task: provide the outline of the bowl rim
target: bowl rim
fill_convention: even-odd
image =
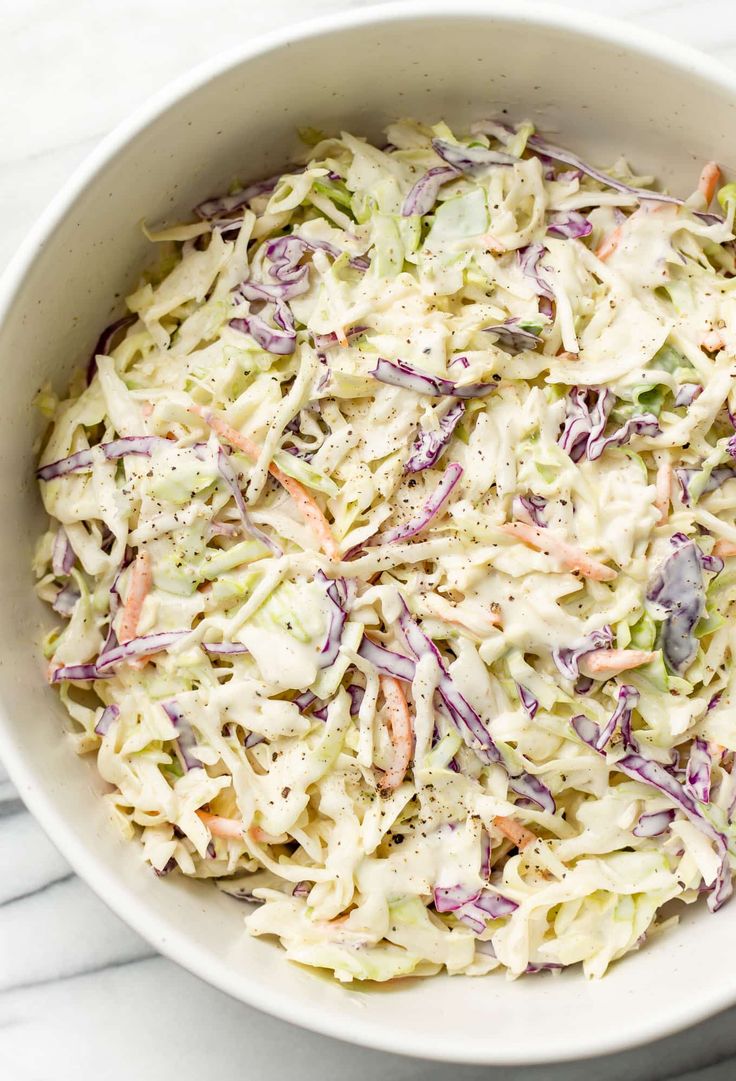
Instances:
[[[58,818],[53,799],[37,781],[32,763],[14,741],[4,707],[0,701],[0,758],[24,803],[74,870],[115,914],[165,956],[209,984],[253,1008],[317,1033],[368,1048],[434,1061],[507,1066],[533,1065],[578,1060],[622,1051],[671,1035],[736,1003],[736,974],[694,1002],[660,1011],[639,1011],[629,1017],[625,1031],[614,1025],[604,1038],[575,1030],[549,1054],[536,1047],[489,1048],[487,1053],[463,1046],[462,1038],[440,1031],[431,1040],[400,1027],[389,1029],[367,1019],[353,1017],[349,1039],[321,1007],[283,992],[254,986],[185,934],[175,930],[111,870],[99,864],[73,829]],[[231,68],[293,43],[336,31],[373,25],[429,20],[438,17],[456,20],[484,18],[499,23],[526,24],[574,32],[582,38],[604,41],[674,67],[736,97],[736,73],[725,64],[692,47],[626,21],[588,12],[581,26],[580,11],[543,0],[492,0],[394,0],[317,16],[261,35],[202,61],[158,90],[113,128],[79,164],[36,220],[0,277],[0,324],[6,318],[47,238],[109,161],[168,108]]]

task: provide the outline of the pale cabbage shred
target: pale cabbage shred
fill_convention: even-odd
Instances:
[[[35,555],[40,597],[51,601],[65,584],[80,594],[68,622],[45,639],[51,667],[95,661],[107,633],[111,587],[127,549],[148,552],[154,573],[136,633],[189,629],[189,635],[143,665],[119,665],[110,679],[60,685],[81,752],[94,752],[115,813],[157,871],[177,869],[259,898],[245,919],[252,934],[277,936],[292,960],[333,971],[339,980],[384,980],[412,973],[524,973],[531,966],[581,966],[596,977],[655,928],[665,901],[692,902],[717,873],[713,845],[680,814],[664,835],[645,839],[632,833],[641,815],[670,808],[666,795],[615,770],[620,734],[601,756],[577,737],[570,719],[580,712],[603,725],[624,682],[641,692],[632,725],[642,753],[660,761],[701,735],[714,750],[711,804],[703,810],[730,839],[734,783],[728,769],[736,743],[735,623],[725,618],[736,588],[733,564],[711,582],[697,656],[684,678],[668,674],[661,660],[600,683],[582,698],[556,668],[550,652],[610,623],[618,646],[653,643],[656,626],[644,605],[647,583],[668,553],[673,532],[695,536],[706,554],[717,538],[736,541],[736,485],[729,482],[686,507],[673,483],[670,520],[658,525],[653,480],[661,462],[698,466],[730,430],[723,418],[736,354],[736,316],[730,224],[707,223],[685,208],[644,203],[532,156],[450,180],[425,218],[400,214],[407,193],[428,168],[443,165],[430,139],[458,140],[448,128],[403,121],[390,126],[384,151],[348,134],[315,144],[305,165],[239,210],[240,232],[205,224],[163,232],[165,258],[127,302],[138,318],[85,387],[81,378],[62,402],[45,389],[39,403],[52,422],[42,463],[121,436],[167,436],[171,446],[109,462],[41,484],[52,525]],[[356,653],[364,628],[391,650],[410,654],[397,623],[400,595],[443,654],[457,687],[483,717],[505,762],[487,766],[465,744],[433,694],[440,674],[431,656],[420,660],[410,696],[416,743],[413,764],[399,788],[383,796],[376,786],[393,753],[376,671]],[[250,308],[231,293],[244,278],[272,283],[264,242],[287,231],[335,245],[344,255],[307,251],[308,289],[290,302],[298,333],[293,355],[273,355],[228,322]],[[661,433],[575,464],[558,444],[569,387],[609,387],[622,417],[657,403]],[[464,469],[447,507],[420,536],[331,565],[289,495],[265,473],[273,454],[315,495],[343,553],[416,514],[451,461]],[[403,472],[418,428],[435,429],[452,402],[381,383],[369,374],[380,356],[464,383],[495,380],[496,392],[469,402],[439,463],[419,473]],[[618,571],[611,583],[586,580],[498,529],[513,516],[513,498],[531,492],[546,498],[546,528]],[[239,529],[239,512],[217,472],[217,440],[193,405],[213,410],[265,449],[257,466],[238,450],[232,455],[253,521],[284,549],[279,557]],[[519,905],[510,916],[487,920],[483,932],[433,908],[434,887],[481,889],[484,833],[491,841],[491,887]],[[319,570],[358,581],[336,663],[318,667],[330,613]],[[516,316],[542,336],[542,347],[512,354],[482,329]],[[507,773],[523,769],[542,780],[557,801],[554,815],[513,795]],[[174,699],[192,726],[200,768],[182,769],[173,725],[160,703]],[[546,247],[538,269],[555,292],[554,317],[520,267],[516,250],[536,241]],[[550,214],[582,207],[594,230],[584,241],[546,235]],[[77,558],[70,577],[54,575],[50,553],[60,523]],[[498,830],[496,816],[510,816],[540,837],[520,853]],[[211,836],[198,808],[242,823],[238,839]],[[324,721],[290,701],[308,687],[330,704]],[[594,253],[602,238],[622,221],[622,242],[605,264]],[[225,658],[206,655],[201,642],[241,642],[250,652]],[[314,347],[313,336],[364,328],[348,345]],[[685,382],[705,388],[689,409],[674,408],[674,393]],[[347,685],[367,688],[359,714],[351,718]],[[532,721],[519,700],[518,682],[540,701]],[[109,703],[120,710],[102,738],[94,730]],[[707,353],[700,343],[715,328],[723,346]],[[520,125],[512,141],[519,155],[532,126]],[[643,184],[619,161],[613,174]],[[214,518],[230,525],[230,536],[211,531]],[[116,586],[125,601],[130,567]],[[500,145],[479,134],[475,145]]]

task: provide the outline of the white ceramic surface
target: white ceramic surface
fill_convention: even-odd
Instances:
[[[135,224],[144,215],[155,219],[185,208],[238,173],[255,175],[286,158],[296,124],[341,122],[370,133],[397,112],[461,118],[510,106],[516,116],[531,115],[604,161],[625,150],[641,170],[652,170],[681,191],[691,188],[698,161],[713,155],[729,163],[736,84],[732,76],[678,47],[653,43],[623,28],[604,27],[605,44],[579,29],[580,17],[514,4],[514,15],[497,13],[495,4],[446,4],[454,15],[417,15],[413,4],[356,15],[339,30],[331,19],[299,38],[291,31],[242,54],[251,60],[233,67],[219,61],[181,83],[106,143],[44,218],[5,278],[7,302],[20,289],[0,336],[5,388],[0,407],[0,489],[5,513],[0,531],[0,572],[6,589],[0,618],[2,718],[0,748],[22,795],[78,871],[156,947],[236,996],[299,1023],[376,1046],[459,1061],[521,1062],[599,1053],[654,1037],[734,1001],[736,982],[724,943],[734,931],[736,909],[711,920],[705,913],[690,914],[682,930],[617,967],[603,983],[588,986],[573,972],[557,980],[438,980],[381,993],[345,991],[286,964],[274,947],[243,937],[239,909],[193,884],[154,880],[134,849],[120,844],[101,811],[90,763],[77,761],[61,738],[62,714],[40,680],[41,666],[29,647],[38,627],[38,609],[29,602],[28,548],[38,517],[30,474],[30,397],[43,376],[68,371],[88,350],[116,292],[130,282],[143,253]]]

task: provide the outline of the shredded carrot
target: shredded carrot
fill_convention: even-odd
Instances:
[[[493,254],[499,255],[505,253],[507,249],[496,237],[491,234],[487,234],[481,238],[487,250]]]
[[[512,818],[504,816],[494,816],[493,823],[497,829],[521,851],[528,845],[538,840],[537,836],[532,832]]]
[[[580,667],[584,674],[591,675],[599,674],[614,675],[650,663],[656,655],[655,653],[641,650],[611,649],[599,649],[586,654],[580,661]]]
[[[153,583],[150,557],[146,551],[140,551],[137,556],[131,568],[126,602],[118,626],[118,638],[120,643],[124,643],[136,637],[137,629],[144,601],[151,589]]]
[[[662,461],[659,466],[657,471],[655,484],[656,488],[655,500],[654,504],[659,512],[659,523],[665,523],[669,516],[673,470],[670,461]]]
[[[723,348],[726,344],[722,334],[716,330],[712,330],[701,338],[701,344],[704,349],[709,352],[715,352]]]
[[[212,835],[227,839],[243,839],[243,823],[240,821],[212,814],[202,810],[197,810],[196,814],[208,829]]]
[[[257,843],[270,844],[275,844],[282,843],[286,839],[285,835],[278,837],[268,833],[258,826],[252,826],[248,831],[249,836]]]
[[[702,195],[706,208],[710,205],[721,179],[721,172],[717,162],[711,161],[706,164],[701,172],[697,188],[698,192]]]
[[[605,261],[615,252],[621,242],[623,234],[621,226],[616,226],[602,241],[595,253],[600,260]]]
[[[144,417],[149,417],[153,413],[154,405],[150,402],[143,402],[141,406],[141,412]]]
[[[337,561],[340,557],[340,549],[333,535],[329,524],[317,502],[299,482],[288,476],[271,461],[268,468],[271,474],[287,491],[296,504],[303,519],[315,535],[321,548],[330,559]],[[251,459],[257,460],[261,451],[256,443],[238,431],[214,413],[194,406],[195,411],[200,414],[216,433],[233,446],[244,451]]]
[[[392,676],[381,675],[380,682],[387,709],[390,728],[390,735],[394,753],[394,759],[389,769],[385,771],[380,781],[380,788],[385,791],[392,791],[401,784],[409,766],[413,750],[413,733],[412,720],[405,694],[400,682]]]
[[[341,327],[335,329],[335,334],[338,342],[341,347],[347,347],[349,344],[348,338],[345,329]]]
[[[556,556],[564,565],[573,570],[577,570],[585,577],[600,581],[610,581],[616,577],[616,571],[602,563],[589,557],[586,553],[550,533],[547,529],[543,529],[520,522],[512,522],[499,526],[502,531],[529,546],[550,555]]]
[[[736,556],[736,543],[723,539],[718,539],[715,543],[712,552],[713,555],[724,559]]]

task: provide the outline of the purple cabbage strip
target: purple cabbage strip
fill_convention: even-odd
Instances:
[[[435,657],[441,673],[437,689],[453,723],[465,738],[466,743],[486,762],[500,762],[501,756],[491,736],[478,714],[457,688],[437,647],[413,619],[404,600],[402,598],[399,622],[408,646],[418,659],[428,653]]]
[[[555,664],[562,675],[569,679],[574,680],[579,676],[579,661],[589,653],[599,649],[611,648],[613,643],[613,631],[609,625],[605,625],[601,628],[593,631],[579,640],[570,647],[555,648],[552,654]]]
[[[46,481],[75,472],[92,468],[97,450],[101,451],[107,460],[116,460],[127,455],[137,455],[150,456],[155,447],[170,442],[162,437],[150,435],[124,437],[77,452],[66,458],[44,465],[36,470],[37,478]]]
[[[450,166],[432,168],[421,177],[410,190],[403,204],[401,214],[406,217],[414,215],[425,215],[430,213],[434,207],[437,200],[440,188],[446,183],[460,175],[457,169]]]
[[[736,478],[736,466],[730,465],[722,465],[714,468],[701,490],[701,495],[716,490],[728,481]],[[701,469],[689,467],[677,467],[675,472],[681,491],[683,504],[690,506],[691,497],[689,485],[692,480],[701,473]]]
[[[192,753],[193,749],[198,744],[190,723],[175,700],[161,703],[162,707],[177,731],[176,740],[182,764],[187,771],[197,768],[204,768],[201,762]]]
[[[244,742],[245,749],[249,749],[260,744],[260,743],[265,742],[265,738],[260,733],[250,732]]]
[[[699,548],[694,542],[679,534],[675,534],[671,540],[676,546],[675,550],[658,568],[647,589],[647,600],[658,605],[665,613],[661,637],[661,643],[664,656],[670,669],[677,673],[682,673],[694,659],[698,648],[698,642],[693,632],[705,609],[705,593]]]
[[[482,328],[484,332],[493,333],[497,339],[495,344],[506,351],[515,354],[527,350],[534,350],[541,342],[541,337],[519,325],[521,320],[517,317],[512,317],[499,324],[489,326]]]
[[[60,526],[55,537],[52,550],[52,571],[56,577],[63,577],[68,576],[76,561],[76,557],[63,526]]]
[[[487,889],[472,891],[459,885],[447,887],[435,887],[433,892],[434,906],[438,913],[452,913],[461,921],[467,924],[478,934],[482,934],[489,919],[501,919],[512,914],[518,907],[518,903],[493,890]]]
[[[550,301],[554,300],[554,292],[549,284],[539,271],[538,264],[541,257],[546,253],[547,249],[541,243],[533,243],[517,250],[517,258],[522,274],[534,281],[537,295]]]
[[[620,447],[628,443],[633,435],[655,436],[661,432],[657,417],[651,413],[644,413],[629,418],[617,431],[606,437],[602,433],[596,436],[590,435],[587,446],[587,456],[590,461],[598,459],[608,447]]]
[[[529,493],[527,495],[515,496],[512,501],[512,513],[514,518],[545,529],[547,525],[544,515],[544,510],[548,501],[543,497]]]
[[[572,152],[549,143],[545,139],[533,134],[527,141],[527,147],[554,160],[564,163],[585,174],[603,185],[628,194],[632,194],[641,199],[681,206],[685,205],[685,200],[658,192],[635,187],[612,177],[589,165]],[[722,222],[721,218],[714,214],[695,212],[695,216],[709,223]]]
[[[112,675],[112,672],[99,673],[96,663],[85,663],[74,665],[66,665],[59,668],[54,672],[51,678],[51,683],[53,684],[65,681],[77,681],[86,682],[108,677]]]
[[[517,682],[516,685],[520,700],[530,719],[534,718],[538,710],[539,704],[534,695],[523,686]]]
[[[236,330],[250,335],[261,348],[276,355],[290,355],[294,353],[296,346],[296,332],[292,315],[286,303],[279,300],[273,307],[273,311],[268,310],[272,315],[276,326],[270,324],[260,315],[251,314],[245,317],[231,319],[229,325]]]
[[[440,420],[438,430],[427,430],[420,427],[418,431],[405,467],[404,472],[413,473],[419,472],[436,464],[450,440],[456,426],[463,416],[465,409],[465,404],[461,401],[456,401]]]
[[[111,725],[119,716],[119,706],[112,704],[105,707],[96,724],[94,730],[97,734],[103,736],[107,734]]]
[[[52,603],[53,610],[63,617],[70,617],[81,595],[79,591],[74,585],[69,584],[59,590]]]
[[[320,350],[330,348],[338,344],[338,339],[336,333],[332,332],[325,334],[317,334],[312,332],[312,338],[315,349]],[[359,325],[345,329],[345,333],[348,340],[362,335],[369,327]]]
[[[370,543],[383,545],[399,542],[413,537],[429,526],[432,521],[441,511],[463,473],[462,467],[456,463],[449,463],[440,481],[422,509],[419,515],[407,522],[376,536]]]
[[[556,812],[556,803],[548,787],[536,777],[524,772],[516,776],[509,776],[508,787],[517,795],[537,806],[543,811],[553,814]]]
[[[282,550],[266,533],[253,523],[248,512],[240,487],[236,473],[224,448],[221,445],[218,449],[217,464],[220,475],[230,491],[238,510],[244,530],[267,547],[274,555],[279,556],[283,554]]]
[[[357,684],[349,684],[346,690],[350,698],[350,715],[354,717],[358,715],[365,693],[365,689]]]
[[[248,653],[249,651],[246,646],[241,643],[233,642],[207,643],[202,642],[201,647],[205,653],[215,656],[228,656]]]
[[[120,644],[100,655],[96,667],[98,671],[104,675],[111,669],[120,663],[136,658],[148,656],[167,649],[191,633],[189,629],[153,633],[135,638],[123,644]]]
[[[709,701],[707,707],[707,712],[717,708],[722,698],[722,691],[713,695]]]
[[[475,146],[471,147],[451,143],[441,139],[437,138],[432,140],[432,146],[438,156],[456,169],[466,173],[472,173],[494,165],[515,165],[519,159],[507,153],[490,149],[482,146]]]
[[[258,282],[251,279],[247,279],[234,289],[232,294],[234,303],[238,303],[242,301],[263,301],[272,303],[289,300],[307,291],[309,287],[307,267],[302,267],[300,276],[289,282]]]
[[[670,808],[662,811],[642,814],[632,832],[636,836],[642,838],[650,838],[660,836],[668,830],[674,819],[676,812]]]
[[[568,398],[566,410],[566,418],[558,442],[575,463],[588,453],[591,442],[596,446],[605,429],[609,415],[614,403],[614,395],[610,390],[601,388],[597,391],[573,387]],[[597,395],[593,402],[593,395]]]
[[[710,840],[714,842],[720,859],[720,865],[716,880],[708,898],[708,905],[711,911],[717,911],[733,892],[730,863],[726,838],[705,816],[695,800],[671,774],[661,764],[637,754],[629,754],[614,764],[616,768],[633,779],[641,781],[657,789],[670,798],[685,814],[688,819]]]
[[[253,198],[259,195],[272,192],[280,179],[280,174],[266,179],[255,182],[239,192],[230,195],[210,198],[197,205],[194,209],[194,213],[202,220],[212,220],[224,214],[229,214],[243,207]]]
[[[292,892],[292,896],[306,898],[311,891],[313,883],[306,881],[301,881],[296,884]]]
[[[400,360],[393,362],[379,357],[376,367],[370,373],[378,380],[387,384],[414,391],[417,393],[436,397],[449,396],[465,399],[487,396],[495,389],[495,383],[480,383],[458,386],[455,382],[413,367]]]
[[[689,758],[686,769],[686,774],[684,786],[686,791],[698,801],[706,804],[710,802],[712,760],[708,748],[707,742],[698,736],[693,741]]]
[[[627,685],[623,685],[619,688],[617,704],[604,728],[600,728],[598,724],[583,715],[578,715],[572,718],[571,724],[579,738],[593,749],[599,753],[604,754],[606,747],[619,724],[622,732],[626,749],[631,750],[637,749],[631,734],[631,718],[633,709],[637,706],[640,695],[636,689]]]
[[[373,641],[364,635],[357,653],[365,660],[372,665],[382,674],[391,676],[404,682],[411,683],[414,679],[416,667],[415,661],[410,658],[392,651]]]
[[[96,371],[96,356],[101,355],[105,356],[109,355],[113,340],[118,332],[133,325],[138,319],[137,314],[129,314],[113,322],[102,331],[90,355],[86,371],[87,385],[91,383]]]
[[[592,231],[592,225],[590,221],[577,211],[567,211],[555,215],[551,218],[547,228],[547,233],[552,236],[567,239],[578,239],[589,235]]]
[[[688,406],[699,397],[703,390],[703,385],[694,383],[681,384],[678,389],[674,401],[674,407],[684,407]]]
[[[165,877],[176,869],[177,863],[174,857],[170,857],[162,869],[153,868],[154,874],[158,877]]]
[[[329,580],[320,569],[315,578],[326,586],[326,595],[330,606],[329,623],[327,635],[320,654],[319,668],[328,668],[334,663],[339,654],[343,629],[347,618],[346,600],[347,594],[344,580]]]
[[[317,700],[317,696],[310,690],[305,690],[293,699],[293,703],[297,706],[300,712],[304,712],[307,709]]]

